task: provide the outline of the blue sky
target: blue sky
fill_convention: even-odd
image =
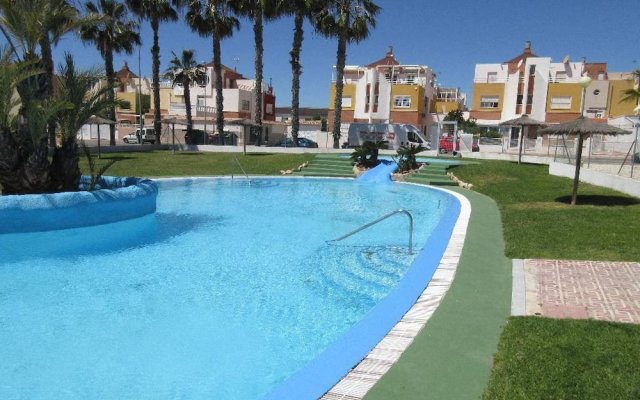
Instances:
[[[553,0],[456,0],[435,1],[417,0],[379,0],[375,3],[382,7],[376,27],[366,41],[348,46],[347,64],[363,65],[383,57],[388,47],[393,45],[395,57],[402,63],[427,65],[437,72],[439,82],[444,86],[461,88],[470,97],[475,64],[503,62],[521,53],[525,41],[530,40],[534,54],[550,57],[558,63],[567,54],[573,61],[585,57],[592,62],[607,62],[609,72],[627,71],[640,68],[640,8],[637,0],[614,0],[607,2],[592,0],[557,1]],[[335,63],[337,42],[318,35],[307,23],[302,55],[301,106],[327,107],[332,67]],[[288,53],[291,47],[293,22],[290,17],[265,25],[265,43],[264,76],[267,83],[272,79],[277,98],[277,106],[289,106],[291,73]],[[183,22],[162,24],[160,29],[161,71],[167,67],[173,49],[177,54],[184,48],[194,49],[198,60],[207,61],[212,59],[211,40],[194,35]],[[240,31],[222,44],[223,63],[230,67],[236,67],[245,77],[254,77],[253,31],[250,22],[242,19]],[[66,36],[55,50],[56,64],[60,61],[65,50],[71,51],[80,65],[103,65],[100,56],[91,45],[83,45],[75,36]],[[142,75],[151,75],[151,49],[152,36],[148,22],[142,21]],[[115,55],[115,66],[118,70],[126,59],[136,74],[138,69],[137,52],[133,55]]]

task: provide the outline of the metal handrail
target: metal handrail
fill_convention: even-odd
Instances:
[[[409,254],[412,254],[412,248],[413,226],[413,218],[410,212],[404,209],[398,209],[383,216],[360,227],[338,238],[331,240],[332,241],[340,241],[349,237],[382,221],[394,215],[402,213],[406,215],[409,219]]]
[[[245,176],[251,186],[252,181],[242,166],[240,162],[237,157],[234,154],[233,159],[240,169]],[[234,179],[233,170],[232,171],[232,180]]]

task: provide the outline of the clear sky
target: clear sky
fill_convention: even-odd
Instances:
[[[521,53],[526,40],[532,41],[532,50],[536,55],[550,57],[557,63],[568,54],[573,61],[585,56],[588,62],[607,62],[609,72],[629,71],[640,67],[640,0],[570,0],[566,1],[548,0],[376,0],[382,9],[377,19],[377,26],[366,41],[348,46],[347,65],[364,65],[383,57],[388,47],[393,45],[395,57],[402,63],[427,65],[436,71],[441,86],[460,87],[470,98],[475,63],[502,63]],[[332,67],[335,63],[337,43],[316,33],[306,24],[302,55],[301,106],[327,108]],[[290,106],[291,70],[289,60],[293,31],[293,19],[287,18],[265,24],[265,37],[264,77],[267,84],[271,78],[277,97],[277,106]],[[212,59],[211,39],[197,37],[183,22],[162,24],[160,29],[161,71],[166,69],[172,51],[178,53],[184,48],[195,49],[197,60],[208,61]],[[249,21],[241,20],[241,30],[222,43],[223,63],[251,79],[254,75],[253,30]],[[91,45],[84,45],[71,34],[63,39],[53,54],[57,63],[61,62],[64,50],[72,51],[79,65],[104,65],[98,53]],[[152,36],[148,21],[142,21],[142,75],[150,77]],[[138,74],[137,49],[134,55],[115,55],[116,71],[127,60],[131,69]]]

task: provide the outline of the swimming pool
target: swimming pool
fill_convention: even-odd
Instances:
[[[306,370],[351,332],[352,327],[367,319],[390,298],[397,300],[396,286],[417,285],[407,275],[423,272],[424,262],[438,262],[444,237],[456,215],[457,200],[443,192],[409,185],[365,185],[349,180],[258,179],[251,186],[245,180],[195,179],[161,181],[156,215],[100,226],[59,231],[0,235],[0,297],[0,398],[211,398],[258,399],[275,390],[292,376]],[[340,243],[326,242],[399,207],[410,209],[415,219],[415,248],[431,244],[422,254],[407,255],[407,222],[403,217],[391,218]],[[420,265],[409,266],[416,257],[423,259]]]

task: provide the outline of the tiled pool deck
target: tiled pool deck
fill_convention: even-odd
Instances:
[[[640,323],[640,262],[614,262],[528,259],[522,262],[514,261],[514,308],[511,312],[516,315],[539,315],[552,318],[576,318],[601,320],[630,323]]]

